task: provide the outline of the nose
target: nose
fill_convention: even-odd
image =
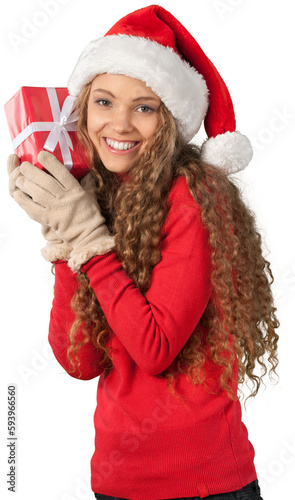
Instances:
[[[115,109],[113,112],[113,116],[110,125],[115,132],[119,134],[122,134],[131,132],[134,128],[134,126],[132,122],[131,112],[129,110],[125,109]]]

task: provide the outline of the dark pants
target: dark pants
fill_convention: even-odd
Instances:
[[[233,492],[214,495],[211,495],[205,498],[211,500],[263,500],[260,494],[260,489],[257,480],[237,491]],[[100,494],[95,494],[95,498],[98,500],[129,500],[124,498],[114,497],[108,496]],[[166,499],[169,500],[201,500],[201,497],[188,497],[184,498],[172,499]]]

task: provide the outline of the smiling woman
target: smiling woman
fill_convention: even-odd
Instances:
[[[87,119],[87,125],[89,136],[105,168],[115,173],[123,173],[129,170],[132,161],[138,157],[146,146],[147,142],[154,134],[159,124],[159,110],[161,101],[157,95],[140,80],[121,75],[104,74],[96,76],[91,85],[88,104]]]
[[[242,199],[240,191],[228,175],[245,168],[253,155],[249,140],[235,129],[235,116],[229,92],[219,73],[190,34],[171,14],[160,7],[153,5],[128,15],[117,23],[104,37],[91,42],[83,52],[69,80],[69,92],[77,97],[78,135],[85,148],[91,172],[79,182],[50,153],[40,152],[39,159],[51,176],[28,163],[20,165],[16,156],[9,160],[10,189],[14,198],[30,216],[42,224],[55,266],[55,288],[49,328],[49,341],[57,360],[71,376],[86,380],[99,377],[95,417],[95,449],[91,463],[91,485],[97,499],[149,500],[178,498],[226,500],[234,498],[261,500],[254,460],[254,450],[242,421],[238,390],[246,379],[252,384],[252,397],[257,394],[268,366],[272,375],[277,367],[278,324],[270,285],[273,279],[269,262],[264,258],[254,216]],[[189,143],[204,122],[208,138],[201,148]]]

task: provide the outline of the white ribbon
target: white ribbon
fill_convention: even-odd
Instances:
[[[75,105],[76,97],[72,96],[67,96],[60,110],[57,94],[55,88],[50,87],[46,88],[53,117],[53,122],[33,122],[26,127],[22,132],[15,137],[12,142],[14,150],[34,132],[43,131],[48,131],[50,132],[43,148],[51,152],[54,151],[59,142],[64,165],[69,169],[70,171],[73,165],[70,150],[73,150],[73,146],[72,141],[67,131],[76,131],[78,116],[73,110]]]

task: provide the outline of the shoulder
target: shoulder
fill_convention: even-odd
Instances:
[[[197,202],[192,195],[188,187],[187,182],[185,176],[180,177],[176,178],[170,191],[168,198],[169,208],[171,209],[179,207],[183,207],[185,206],[194,208],[200,211],[200,208]]]
[[[180,234],[184,235],[186,231],[191,232],[204,230],[204,226],[202,220],[202,212],[201,208],[189,190],[185,176],[176,178],[170,191],[168,198],[168,208],[167,217],[163,227],[163,235],[167,235],[172,231],[179,236]]]

